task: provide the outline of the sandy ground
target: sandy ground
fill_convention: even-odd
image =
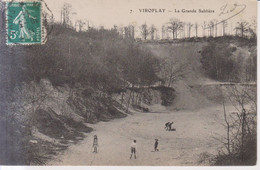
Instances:
[[[125,118],[112,120],[108,122],[100,122],[96,124],[88,125],[95,129],[93,132],[87,135],[87,137],[77,145],[72,145],[65,151],[56,156],[56,158],[49,162],[48,165],[131,165],[198,165],[199,155],[204,152],[216,154],[217,148],[222,144],[213,137],[220,137],[216,134],[225,135],[224,127],[216,120],[216,115],[223,118],[223,109],[221,106],[217,106],[195,111],[180,111],[145,113],[135,113]],[[137,159],[130,159],[130,146],[133,139],[137,139]],[[98,137],[99,147],[99,152],[96,154],[92,152],[92,147],[93,137],[96,133]],[[169,121],[174,121],[173,127],[176,128],[176,131],[166,131],[164,128],[164,124]],[[155,138],[159,139],[159,152],[153,152]],[[227,111],[232,111],[233,107],[226,107]]]

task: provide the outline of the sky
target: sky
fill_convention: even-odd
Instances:
[[[54,16],[56,21],[60,21],[61,8],[65,2],[71,4],[74,15],[72,15],[73,20],[87,20],[96,27],[104,26],[106,28],[111,28],[115,25],[121,26],[125,26],[132,24],[139,26],[145,22],[149,25],[153,24],[159,28],[173,17],[177,18],[185,22],[200,23],[207,22],[214,19],[221,21],[230,17],[229,22],[234,24],[241,20],[246,20],[250,22],[254,18],[256,18],[257,12],[257,5],[256,0],[44,0],[44,1]],[[163,12],[139,12],[144,9],[166,10]],[[202,9],[213,11],[213,13],[199,13],[199,9],[204,10]],[[196,10],[197,13],[192,13],[182,12],[182,10]],[[178,14],[175,10],[180,11]],[[232,17],[233,15],[237,16]]]

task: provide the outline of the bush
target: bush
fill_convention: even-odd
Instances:
[[[203,48],[201,53],[202,57],[201,59],[202,67],[207,75],[211,78],[216,80],[223,81],[229,81],[234,77],[238,77],[237,74],[239,73],[237,69],[236,71],[235,63],[231,57],[233,49],[233,48],[228,46],[230,45],[226,43],[221,44],[212,42],[211,43]],[[239,81],[236,79],[232,80],[235,81]]]
[[[246,139],[244,145],[245,146],[242,152],[243,152],[243,159],[241,156],[241,150],[242,150],[241,146],[236,147],[231,153],[230,155],[225,153],[226,152],[219,152],[217,156],[215,157],[214,161],[214,165],[219,165],[223,166],[230,165],[256,165],[257,155],[257,145],[256,132],[252,133],[254,134],[248,135],[247,134]]]
[[[201,56],[202,56],[200,61],[204,70],[205,74],[211,78],[220,81],[238,82],[251,81],[256,81],[256,54],[255,47],[250,47],[249,52],[250,50],[250,57],[243,56],[243,53],[239,52],[234,56],[233,53],[237,51],[237,47],[230,46],[230,42],[216,42],[210,41],[208,45],[203,48],[201,52]]]
[[[175,95],[175,90],[173,88],[162,86],[160,86],[153,89],[158,90],[159,90],[161,94],[161,98],[162,102],[161,104],[164,106],[168,106],[172,105],[173,102],[175,98],[176,94]]]

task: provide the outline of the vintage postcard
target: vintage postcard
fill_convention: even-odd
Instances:
[[[76,0],[0,0],[0,145],[0,165],[75,166],[185,166],[249,166],[255,169],[257,162],[257,0]]]

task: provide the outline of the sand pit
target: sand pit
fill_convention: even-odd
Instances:
[[[93,125],[87,125],[94,129],[83,141],[76,145],[71,145],[69,149],[58,155],[53,160],[48,163],[50,165],[128,165],[132,166],[137,165],[200,165],[198,162],[201,154],[206,152],[210,154],[215,154],[221,143],[213,138],[220,136],[218,134],[225,136],[225,132],[223,126],[216,121],[216,113],[221,117],[223,113],[222,106],[216,106],[214,107],[206,108],[195,111],[174,111],[159,113],[135,113],[123,119],[118,119],[107,122],[101,122]],[[133,139],[137,139],[137,159],[130,159],[130,146]],[[92,147],[93,137],[96,133],[98,137],[99,147],[99,152],[96,154],[92,153]],[[173,127],[177,130],[169,132],[164,129],[164,124],[168,121],[174,121]],[[154,139],[159,139],[159,152],[153,152]],[[227,107],[227,111],[232,111],[234,107]],[[208,163],[203,163],[202,165],[206,165]]]

